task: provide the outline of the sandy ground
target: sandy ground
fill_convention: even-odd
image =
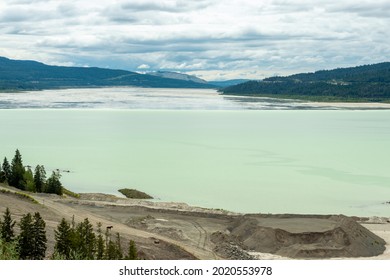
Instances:
[[[327,102],[303,102],[299,104],[302,105],[306,105],[312,107],[325,107],[355,109],[371,109],[369,110],[376,109],[390,109],[390,104],[388,103],[374,103],[376,102],[368,103],[355,103]]]
[[[227,228],[232,225],[232,221],[242,214],[190,206],[183,203],[168,203],[139,200],[127,199],[101,194],[84,194],[80,199],[66,198],[60,198],[56,195],[40,194],[30,194],[41,204],[35,204],[10,195],[0,194],[0,213],[3,213],[6,207],[10,208],[14,218],[17,222],[25,213],[39,211],[47,223],[48,247],[48,254],[53,253],[54,241],[54,231],[62,217],[71,220],[73,215],[77,223],[87,218],[95,225],[100,221],[103,225],[103,229],[107,226],[113,226],[113,232],[119,232],[124,241],[134,240],[147,259],[223,259],[227,257],[215,250],[216,245],[212,240],[212,234],[216,232],[227,232]],[[269,219],[260,220],[266,226],[276,225],[280,228],[287,229],[291,232],[318,230],[325,230],[333,226],[333,222],[309,217],[302,219],[284,219],[276,216]],[[372,219],[370,223],[362,224],[366,228],[386,241],[386,250],[383,254],[367,259],[390,259],[390,224],[387,219]],[[245,257],[245,253],[256,259],[288,259],[281,256],[257,252],[243,252],[234,252],[236,258]]]

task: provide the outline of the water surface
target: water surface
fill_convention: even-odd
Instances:
[[[231,108],[227,109],[225,101],[210,102],[216,96],[208,96],[210,101],[206,102],[200,97],[208,92],[189,92],[194,100],[206,103],[207,110],[193,109],[149,109],[110,108],[110,102],[103,102],[104,106],[85,109],[67,104],[65,109],[43,109],[42,101],[37,102],[39,109],[16,109],[0,110],[0,156],[12,157],[16,148],[21,150],[25,165],[43,164],[48,171],[58,169],[72,171],[62,173],[64,185],[77,192],[98,192],[115,193],[118,188],[135,187],[165,201],[181,201],[200,206],[244,212],[283,213],[328,213],[367,216],[373,215],[390,216],[390,206],[382,203],[390,199],[389,150],[390,136],[390,110],[249,110],[233,107],[238,105],[230,100]],[[181,101],[169,99],[166,104],[180,108]],[[59,102],[60,98],[48,98],[47,103]],[[161,99],[164,92],[156,92]],[[75,97],[74,104],[81,101]]]

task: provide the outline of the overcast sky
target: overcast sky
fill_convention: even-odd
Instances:
[[[139,72],[165,70],[194,74],[209,80],[216,79],[246,78],[259,79],[277,74],[281,75],[373,63],[390,61],[390,0],[251,0],[196,0],[192,1],[176,0],[19,0],[0,0],[0,55],[15,59],[27,59],[36,60],[49,64],[76,66],[94,66],[124,69]]]

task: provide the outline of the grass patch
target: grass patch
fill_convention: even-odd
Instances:
[[[153,199],[153,197],[143,192],[139,191],[135,189],[129,189],[126,188],[122,189],[117,190],[125,196],[125,197],[135,199]]]
[[[12,195],[22,199],[27,200],[36,204],[39,204],[39,202],[29,195],[24,193],[17,192],[13,192],[8,190],[0,189],[0,193],[2,193],[8,195]]]
[[[80,194],[76,193],[73,192],[63,187],[62,190],[63,194],[68,196],[71,197],[76,198],[80,198]]]

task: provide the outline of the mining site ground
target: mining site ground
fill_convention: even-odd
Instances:
[[[14,195],[13,192],[23,192],[3,185],[0,189],[4,189],[8,193],[0,193],[0,213],[3,213],[6,207],[10,208],[13,219],[17,221],[28,212],[40,212],[46,223],[46,231],[48,242],[47,259],[54,253],[54,231],[63,216],[69,221],[74,217],[76,223],[88,218],[92,224],[102,223],[103,227],[112,226],[112,235],[118,232],[124,245],[131,239],[135,241],[141,257],[145,259],[266,259],[320,259],[341,258],[390,259],[389,247],[390,239],[390,224],[388,218],[367,218],[347,217],[340,215],[296,215],[242,214],[219,210],[195,207],[182,203],[168,202],[156,202],[123,198],[104,194],[81,194],[80,198],[60,197],[56,195],[27,193],[39,203],[37,204]]]

